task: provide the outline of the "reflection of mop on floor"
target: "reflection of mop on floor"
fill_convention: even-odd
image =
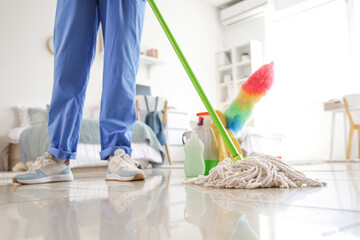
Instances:
[[[200,187],[192,185],[185,186],[186,196],[186,206],[184,210],[184,217],[186,221],[199,227],[203,239],[211,240],[220,239],[226,240],[235,239],[241,239],[254,240],[259,238],[248,222],[243,213],[239,211],[225,211],[221,206],[216,203],[204,192],[198,190]]]
[[[204,239],[260,239],[259,234],[249,222],[248,216],[261,215],[271,216],[285,210],[284,204],[289,205],[293,202],[301,199],[310,194],[321,190],[318,188],[295,188],[254,190],[240,189],[222,189],[206,188],[201,186],[189,184],[185,186],[186,194],[187,198],[185,212],[185,220],[199,227]]]
[[[233,190],[225,189],[221,189],[207,188],[196,185],[188,185],[185,187],[208,195],[211,200],[227,212],[232,211],[238,211],[246,214],[248,213],[255,214],[272,215],[281,211],[285,210],[284,204],[289,205],[293,202],[300,200],[313,193],[321,190],[318,188],[303,188],[269,189],[259,191],[244,189]]]

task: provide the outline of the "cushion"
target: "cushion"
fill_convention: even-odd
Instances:
[[[20,127],[27,127],[31,126],[31,120],[30,116],[28,112],[28,107],[19,105],[18,107],[17,105],[18,114],[20,125]]]
[[[32,124],[30,115],[28,109],[31,108],[37,108],[42,109],[44,110],[48,108],[46,104],[42,104],[40,105],[27,106],[25,105],[17,105],[18,117],[19,117],[20,127],[30,127]]]
[[[36,108],[30,108],[28,109],[32,124],[32,125],[44,123],[48,121],[48,110]]]
[[[18,144],[19,142],[20,137],[21,133],[28,127],[20,127],[13,129],[7,132],[7,135],[9,139],[9,142],[14,144]]]

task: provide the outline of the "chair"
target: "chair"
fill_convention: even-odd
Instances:
[[[358,156],[360,159],[360,124],[355,124],[353,117],[351,113],[351,110],[356,110],[360,109],[360,94],[351,94],[353,95],[348,95],[344,96],[343,100],[347,115],[349,119],[350,125],[350,129],[349,140],[348,145],[346,158],[349,159],[350,157],[352,144],[353,134],[355,130],[358,130],[358,140],[359,144],[358,148]]]
[[[137,112],[136,116],[139,121],[143,120],[142,117],[143,117],[141,113],[144,112],[145,114],[146,106],[145,99],[143,95],[137,95],[136,98],[136,108]],[[159,97],[158,100],[157,111],[161,112],[163,114],[162,119],[162,123],[165,127],[165,124],[167,120],[167,107],[168,103],[166,99]],[[152,111],[155,107],[155,101],[156,97],[152,96],[146,96],[147,98],[150,111]],[[165,144],[165,148],[169,162],[170,166],[172,163],[171,159],[167,142]]]

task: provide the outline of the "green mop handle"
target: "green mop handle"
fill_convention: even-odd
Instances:
[[[219,132],[230,152],[233,157],[233,161],[235,162],[242,159],[242,157],[237,150],[230,138],[225,128],[219,118],[208,99],[203,90],[191,68],[181,50],[171,32],[161,14],[154,1],[155,0],[147,0],[150,5],[159,22],[168,38],[170,42],[182,64],[193,84],[205,106],[216,126]]]

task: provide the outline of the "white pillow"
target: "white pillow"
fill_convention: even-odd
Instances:
[[[29,108],[37,108],[45,110],[47,109],[47,105],[46,104],[43,104],[39,105],[28,106],[24,105],[17,105],[18,114],[20,125],[20,127],[28,127],[32,125],[31,119],[30,115],[28,111]]]
[[[19,128],[15,128],[7,132],[7,135],[9,139],[10,143],[18,144],[19,142],[20,137],[21,133],[28,127],[17,127]]]

